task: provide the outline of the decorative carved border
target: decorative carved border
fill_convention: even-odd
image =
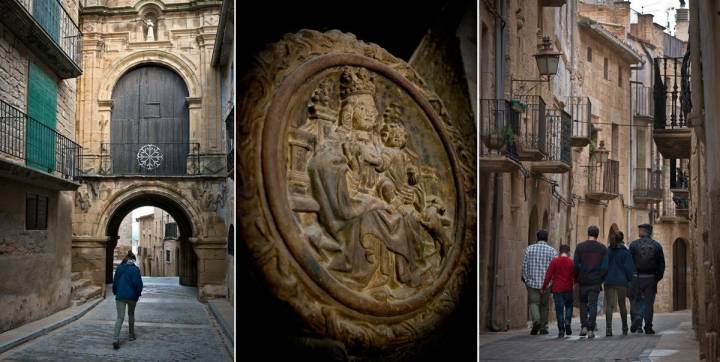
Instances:
[[[455,307],[475,256],[475,176],[474,155],[464,147],[471,142],[463,139],[438,97],[428,90],[425,84],[411,67],[376,45],[357,40],[353,35],[334,31],[324,33],[308,30],[303,30],[295,34],[290,34],[256,56],[251,68],[239,82],[237,130],[238,134],[237,183],[237,206],[240,237],[245,243],[273,294],[285,301],[306,321],[307,326],[319,334],[342,341],[350,349],[387,350],[415,341],[433,331]],[[275,108],[274,98],[287,96],[287,83],[300,82],[316,72],[313,64],[320,69],[342,64],[361,65],[379,73],[403,87],[429,117],[444,144],[456,178],[456,191],[465,193],[458,195],[458,215],[465,215],[461,228],[457,230],[455,256],[449,260],[442,275],[446,279],[440,288],[423,293],[415,308],[400,308],[382,311],[376,315],[363,313],[339,302],[311,280],[289,251],[277,227],[278,220],[272,216],[282,206],[276,201],[269,201],[266,187],[267,181],[283,174],[282,170],[273,171],[262,166],[277,163],[283,156],[281,145],[263,145],[263,136],[274,135],[273,139],[286,130],[279,129],[278,116],[284,114],[284,109]]]

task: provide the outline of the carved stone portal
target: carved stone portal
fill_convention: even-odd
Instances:
[[[352,35],[336,32],[303,31],[285,38],[256,57],[255,66],[242,80],[238,123],[247,125],[248,135],[237,137],[240,141],[238,180],[249,196],[238,201],[239,222],[244,223],[239,231],[277,297],[287,301],[315,332],[344,342],[349,348],[388,349],[414,341],[432,331],[454,308],[475,251],[472,229],[466,231],[469,197],[464,191],[470,165],[462,165],[456,153],[463,146],[439,99],[426,88],[412,69],[379,47],[356,40]]]

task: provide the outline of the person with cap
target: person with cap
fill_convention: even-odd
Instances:
[[[135,341],[134,324],[134,315],[136,304],[142,292],[143,286],[140,270],[136,264],[136,257],[130,249],[126,256],[118,266],[114,274],[112,290],[116,300],[117,319],[115,323],[114,334],[113,348],[118,350],[120,342],[120,333],[124,318],[126,307],[128,311],[129,331],[129,341]]]
[[[584,337],[593,338],[596,327],[597,307],[598,299],[608,268],[608,255],[607,248],[602,243],[598,242],[599,230],[597,226],[593,225],[588,228],[588,239],[577,245],[574,256],[574,264],[579,286],[580,312],[581,328],[580,336]]]
[[[552,259],[557,256],[556,250],[547,244],[548,234],[544,229],[537,232],[537,242],[527,247],[524,254],[522,269],[522,280],[526,285],[528,293],[528,303],[531,317],[533,324],[530,335],[544,334],[548,334],[548,317],[549,293],[543,293],[541,290],[545,278],[545,274]]]
[[[638,225],[640,238],[631,243],[629,249],[635,265],[636,272],[630,286],[632,299],[631,302],[631,312],[632,324],[630,330],[633,333],[642,333],[642,328],[643,318],[645,323],[644,330],[645,334],[655,334],[653,327],[653,316],[654,302],[657,291],[657,283],[663,278],[665,267],[665,260],[663,250],[661,244],[651,238],[653,229],[651,225],[647,224]],[[640,310],[642,301],[644,301],[644,312]]]

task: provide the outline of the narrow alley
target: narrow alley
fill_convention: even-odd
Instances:
[[[178,285],[178,277],[143,277],[144,289],[135,311],[135,341],[128,341],[128,323],[126,317],[121,334],[119,350],[112,350],[113,329],[116,316],[115,300],[111,296],[105,299],[84,316],[76,321],[0,355],[0,360],[7,361],[125,361],[132,360],[173,361],[182,360],[227,361],[232,360],[228,350],[233,348],[225,341],[217,321],[212,316],[207,306],[197,300],[197,288]]]

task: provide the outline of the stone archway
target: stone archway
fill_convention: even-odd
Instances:
[[[159,207],[169,213],[177,224],[179,231],[178,240],[181,246],[181,250],[178,254],[178,268],[180,279],[180,284],[188,286],[197,286],[197,257],[189,241],[194,237],[193,222],[189,213],[178,202],[167,195],[156,192],[137,192],[130,197],[125,198],[116,205],[107,221],[106,233],[108,240],[106,247],[105,272],[105,283],[112,283],[112,254],[117,242],[119,225],[123,218],[134,209],[145,206]],[[155,265],[161,265],[158,260]],[[153,258],[159,258],[156,254]]]

